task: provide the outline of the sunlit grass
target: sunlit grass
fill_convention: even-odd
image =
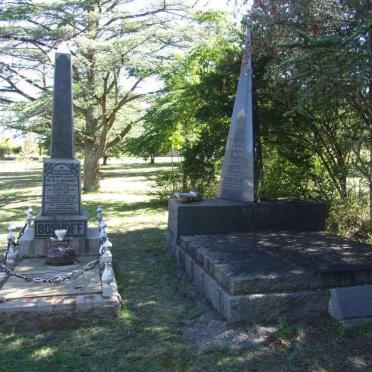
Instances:
[[[368,328],[341,335],[329,321],[322,321],[306,331],[293,327],[288,335],[287,345],[283,344],[280,332],[268,339],[246,346],[213,343],[199,347],[183,338],[183,332],[191,320],[203,315],[208,307],[204,302],[196,302],[185,295],[185,282],[177,277],[177,271],[173,258],[169,255],[164,246],[166,236],[167,216],[166,205],[158,201],[149,193],[154,191],[147,177],[169,169],[170,162],[149,165],[137,159],[126,159],[122,161],[113,161],[102,169],[101,192],[82,194],[83,206],[88,209],[91,225],[95,224],[96,206],[102,205],[113,247],[114,267],[118,286],[123,302],[118,322],[112,323],[102,323],[71,330],[29,333],[25,334],[9,333],[0,334],[0,371],[59,371],[122,371],[126,372],[139,371],[214,371],[327,371],[372,370],[372,336]],[[32,204],[36,214],[40,212],[41,198],[41,163],[1,162],[0,167],[0,238],[4,247],[8,221],[15,220],[19,228],[23,223],[26,209]],[[206,325],[198,330],[200,336],[214,328],[214,323],[206,321]],[[234,332],[234,325],[226,332]]]

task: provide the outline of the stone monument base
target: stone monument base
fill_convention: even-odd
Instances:
[[[335,288],[348,288],[372,283],[372,246],[321,232],[265,232],[258,233],[235,233],[220,235],[202,235],[180,238],[180,244],[169,246],[179,266],[184,269],[198,290],[208,298],[213,306],[229,321],[270,322],[276,321],[281,316],[285,316],[290,320],[300,319],[307,316],[327,314],[331,290]]]
[[[168,220],[168,229],[167,246],[173,246],[179,243],[180,236],[190,236],[198,234],[218,234],[234,232],[265,231],[321,231],[325,230],[325,224],[327,213],[327,208],[325,204],[320,202],[296,200],[278,200],[253,203],[249,202],[242,202],[227,200],[216,198],[205,199],[201,202],[189,203],[182,203],[173,197],[168,204],[169,215]]]
[[[67,280],[57,284],[35,283],[29,283],[15,277],[9,277],[0,290],[0,331],[6,331],[38,331],[69,328],[104,320],[114,320],[118,318],[120,305],[120,298],[115,285],[112,297],[103,298],[99,270],[96,266],[94,269],[85,272],[75,280]],[[16,266],[15,271],[31,277],[50,277],[59,273],[65,273],[82,268],[93,258],[89,257],[82,257],[77,264],[60,267],[46,265],[44,259],[24,259]]]
[[[40,238],[34,238],[34,228],[29,228],[21,238],[19,241],[18,251],[20,258],[29,258],[46,257],[49,248],[50,239]],[[84,238],[71,237],[70,243],[70,247],[74,249],[76,256],[94,256],[98,254],[100,240],[98,228],[87,228],[87,234]]]
[[[52,236],[54,236],[54,231],[57,229],[66,229],[67,231],[66,237],[85,237],[87,234],[87,228],[88,214],[86,210],[83,210],[81,214],[67,215],[40,215],[35,217],[34,225],[35,227],[34,233],[36,238],[41,238],[48,239]]]

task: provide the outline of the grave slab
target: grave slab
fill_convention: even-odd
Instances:
[[[20,330],[25,331],[36,330],[63,329],[87,324],[101,320],[117,320],[120,306],[120,298],[115,285],[113,296],[109,298],[102,297],[102,290],[98,266],[74,280],[67,280],[58,284],[28,283],[21,279],[14,277],[8,278],[0,290],[0,330]],[[93,257],[82,257],[79,263],[61,267],[45,265],[45,259],[24,259],[16,266],[15,271],[31,277],[50,277],[60,273],[64,273],[83,268]]]
[[[307,315],[327,313],[331,288],[348,287],[357,285],[372,284],[372,246],[321,232],[261,232],[259,233],[245,233],[210,235],[198,235],[190,237],[181,237],[180,244],[172,247],[172,251],[179,266],[183,268],[199,290],[209,298],[213,306],[230,321],[274,321],[278,316],[285,315],[290,319],[297,319]]]

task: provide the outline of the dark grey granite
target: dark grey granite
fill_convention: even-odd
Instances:
[[[54,235],[54,231],[57,229],[67,229],[67,236],[74,237],[85,237],[87,233],[87,225],[88,215],[86,210],[83,210],[81,214],[59,215],[45,215],[37,216],[34,223],[35,229],[35,238],[48,238]]]
[[[246,46],[241,69],[229,133],[226,146],[221,178],[219,196],[224,199],[242,201],[254,201],[254,150],[252,108],[252,76],[251,53],[251,34],[249,30],[246,42]]]
[[[43,181],[43,198],[42,209],[44,215],[79,214],[81,208],[80,201],[81,197],[80,168],[80,163],[78,160],[56,159],[44,160]]]
[[[325,223],[327,212],[327,207],[322,203],[309,201],[281,200],[254,203],[231,201],[220,199],[206,199],[198,203],[185,204],[178,201],[174,198],[169,200],[168,208],[169,212],[168,221],[168,238],[167,245],[178,244],[180,236],[200,234],[215,234],[235,232],[262,231],[279,231],[283,230],[296,231],[321,231],[325,229]]]
[[[53,99],[52,137],[51,146],[51,157],[61,159],[74,159],[73,136],[72,84],[72,76],[71,55],[68,53],[55,53],[55,60],[54,84]]]
[[[332,316],[339,320],[343,321],[346,326],[351,325],[355,325],[366,322],[372,323],[372,285],[363,285],[359,286],[355,286],[344,288],[335,288],[331,290],[331,294],[329,310]]]
[[[21,258],[28,258],[45,257],[50,247],[50,241],[49,236],[37,237],[35,238],[34,228],[29,228],[19,240],[18,253]],[[100,245],[100,238],[98,228],[87,227],[86,237],[74,236],[70,236],[69,246],[74,249],[75,254],[78,256],[92,256],[97,255],[98,249]],[[44,221],[37,221],[43,217],[38,216],[37,218],[36,225]]]
[[[56,53],[54,84],[53,123],[52,127],[51,154],[52,158],[44,161],[43,178],[42,215],[35,218],[35,238],[53,238],[55,229],[67,229],[67,236],[85,238],[87,234],[87,213],[82,211],[81,202],[80,161],[74,159],[73,144],[72,99],[72,88],[71,55],[64,53]]]

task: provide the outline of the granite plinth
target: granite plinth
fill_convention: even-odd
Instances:
[[[35,237],[34,228],[29,228],[25,233],[19,240],[19,245],[18,249],[20,257],[25,258],[30,258],[45,257],[49,248],[49,239]],[[100,243],[99,232],[97,228],[88,228],[86,236],[81,238],[72,237],[70,240],[70,247],[74,249],[76,256],[92,256],[97,255]]]
[[[286,232],[261,233],[244,233],[182,237],[180,245],[174,244],[171,248],[178,264],[183,268],[199,290],[209,298],[213,306],[230,321],[258,321],[267,322],[274,321],[280,316],[284,315],[289,319],[296,319],[309,315],[327,314],[331,288],[372,284],[372,246],[320,232],[304,232],[300,233]]]
[[[44,215],[36,216],[34,221],[35,231],[35,238],[44,238],[48,239],[55,236],[54,230],[59,229],[66,229],[67,231],[66,237],[85,237],[87,234],[87,229],[88,214],[86,210],[83,210],[81,214],[67,215]]]
[[[72,159],[51,159],[43,161],[43,184],[42,207],[42,215],[72,215],[81,213],[81,193],[80,170],[80,161]]]
[[[102,297],[102,290],[98,266],[74,280],[67,280],[58,284],[28,283],[18,278],[10,277],[0,290],[0,330],[39,331],[53,329],[65,329],[103,320],[114,320],[118,318],[120,303],[120,297],[115,286],[113,296],[106,298]],[[14,270],[31,277],[51,277],[59,273],[64,273],[83,268],[92,258],[88,257],[82,257],[79,263],[63,267],[47,266],[43,259],[24,259]]]
[[[168,223],[168,235],[167,242],[168,246],[178,244],[181,236],[190,236],[198,234],[215,234],[237,232],[262,231],[321,231],[325,229],[325,222],[327,214],[327,208],[325,204],[313,201],[291,200],[283,200],[267,201],[254,203],[233,201],[216,198],[206,199],[197,203],[184,204],[173,198],[169,200],[168,208],[169,212]]]

